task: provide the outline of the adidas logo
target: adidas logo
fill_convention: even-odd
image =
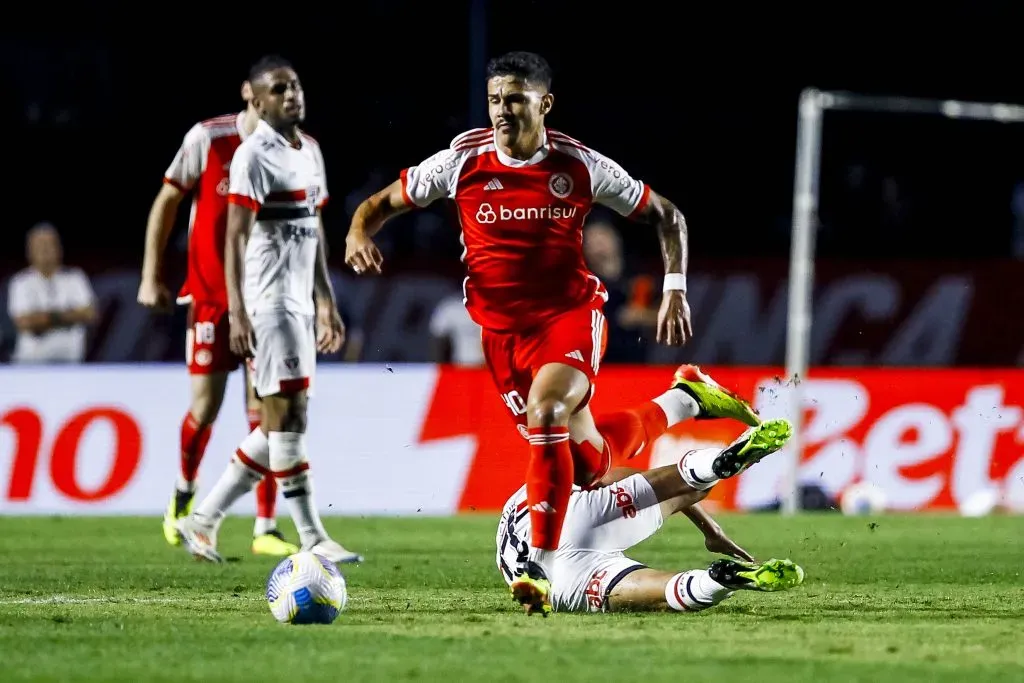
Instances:
[[[502,184],[496,177],[489,182],[485,185],[484,190],[499,190],[504,189]]]
[[[585,360],[582,354],[579,350],[575,350],[564,355],[567,357],[582,362],[586,361]]]

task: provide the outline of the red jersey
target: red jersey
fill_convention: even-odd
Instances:
[[[471,130],[455,138],[449,148],[400,173],[405,202],[422,208],[439,199],[453,200],[460,220],[467,276],[464,282],[464,298],[471,317],[483,328],[495,332],[522,332],[554,316],[598,298],[608,300],[602,282],[587,268],[582,251],[582,226],[594,203],[602,204],[625,216],[633,216],[645,208],[651,191],[647,185],[630,177],[618,164],[557,131],[546,129],[542,146],[532,159],[525,161],[510,158],[496,147],[493,128]]]
[[[194,302],[227,306],[227,297],[224,270],[224,250],[226,231],[230,164],[235,151],[245,137],[242,128],[244,113],[221,116],[198,123],[188,131],[180,148],[164,176],[164,181],[185,192],[194,190],[189,229],[188,267],[187,276],[178,296],[178,303]]]

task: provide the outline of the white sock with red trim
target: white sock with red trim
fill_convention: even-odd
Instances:
[[[248,435],[239,446],[229,464],[210,492],[197,506],[194,513],[201,521],[215,526],[219,525],[233,504],[252,489],[264,476],[269,476],[269,450],[268,439],[258,427]]]
[[[316,508],[313,492],[313,484],[306,455],[305,434],[292,432],[272,432],[268,435],[270,465],[289,508],[290,513],[299,535],[301,545],[305,550],[329,538]]]
[[[715,606],[731,596],[733,591],[713,580],[707,570],[693,570],[674,575],[667,583],[665,589],[665,597],[670,609],[677,611],[700,611]]]

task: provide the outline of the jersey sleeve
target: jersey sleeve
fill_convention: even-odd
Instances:
[[[15,318],[37,312],[41,309],[38,299],[31,290],[29,284],[23,276],[17,275],[10,280],[7,294],[8,302],[8,313],[11,318]]]
[[[262,161],[260,156],[254,153],[251,147],[244,146],[237,149],[230,164],[229,177],[229,187],[228,202],[246,207],[253,211],[259,211],[270,191],[270,175]]]
[[[330,197],[327,182],[327,177],[324,159],[321,147],[317,144],[313,147],[319,175],[320,187],[319,189],[320,193],[317,199],[317,208],[321,209],[327,204]]]
[[[465,157],[463,153],[450,148],[438,152],[418,165],[404,169],[401,173],[402,192],[403,198],[407,204],[424,208],[436,200],[454,197],[458,178]]]
[[[586,161],[591,178],[591,187],[594,202],[607,207],[626,217],[632,217],[640,213],[646,206],[650,197],[650,187],[641,181],[634,179],[616,162],[590,149]]]
[[[94,305],[95,301],[95,295],[88,277],[83,270],[75,268],[71,272],[70,282],[73,284],[73,289],[70,294],[69,299],[73,306],[77,308],[84,308]]]
[[[199,179],[205,169],[211,143],[209,132],[202,124],[196,124],[184,137],[182,144],[164,175],[164,181],[184,192],[191,190]]]

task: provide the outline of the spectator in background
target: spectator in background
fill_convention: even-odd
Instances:
[[[654,298],[653,282],[650,278],[642,277],[628,279],[625,274],[625,262],[620,235],[610,221],[599,219],[588,223],[584,228],[583,241],[584,256],[589,268],[602,280],[609,293],[609,299],[603,308],[609,327],[604,363],[638,363],[645,361],[646,349],[643,338],[656,328],[658,301]]]
[[[62,247],[58,231],[50,223],[39,223],[29,230],[26,240],[26,249],[29,266],[11,277],[8,290],[8,311],[17,331],[17,337],[12,363],[79,363],[84,360],[86,349],[86,329],[96,318],[94,294],[87,276],[79,268],[67,268],[62,265]]]
[[[481,338],[481,329],[471,318],[466,308],[461,294],[455,294],[442,299],[435,308],[430,319],[429,327],[433,343],[432,360],[438,363],[448,363],[465,367],[483,367],[484,359]]]

